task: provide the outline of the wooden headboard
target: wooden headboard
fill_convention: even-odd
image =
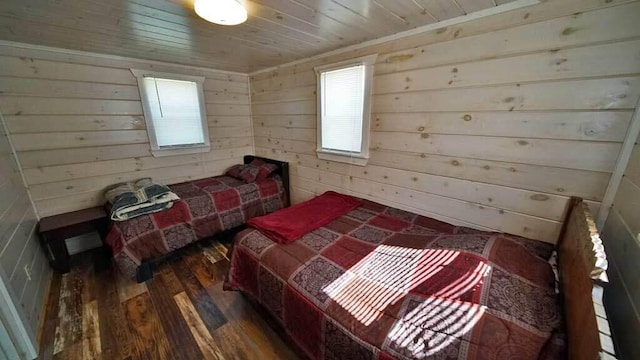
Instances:
[[[278,170],[276,172],[282,179],[285,192],[286,196],[286,206],[289,206],[291,201],[290,194],[290,187],[289,166],[288,162],[279,161],[277,160],[260,157],[252,155],[245,155],[243,159],[244,164],[248,164],[255,159],[258,159],[268,163],[274,164],[278,166]]]
[[[560,278],[564,300],[564,309],[567,333],[568,351],[568,359],[593,360],[604,358],[615,358],[615,352],[608,327],[608,323],[602,301],[603,287],[608,281],[606,271],[608,266],[605,251],[594,221],[586,204],[580,198],[572,198],[558,248],[558,257]]]

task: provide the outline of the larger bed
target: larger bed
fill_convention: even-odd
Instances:
[[[360,207],[286,245],[276,243],[255,229],[248,229],[236,235],[231,252],[231,264],[225,286],[229,290],[240,290],[268,311],[282,326],[303,353],[314,359],[563,359],[568,351],[572,358],[595,359],[600,349],[597,328],[591,321],[582,322],[584,334],[592,334],[595,327],[596,339],[590,338],[591,344],[574,340],[567,346],[563,322],[562,300],[556,289],[556,279],[548,260],[554,247],[550,244],[501,233],[490,233],[456,226],[368,201],[363,200]],[[576,230],[568,227],[559,254],[567,259],[578,253]],[[569,288],[568,298],[585,302],[580,311],[594,312],[590,292],[585,293],[579,294]],[[578,331],[572,328],[576,316],[569,316],[569,339]],[[587,274],[579,274],[574,279],[584,277],[583,285],[593,284]],[[590,258],[588,252],[581,250],[580,258]],[[586,260],[585,267],[596,265]]]

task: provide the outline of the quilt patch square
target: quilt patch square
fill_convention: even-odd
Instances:
[[[184,200],[188,207],[191,214],[193,218],[203,217],[215,212],[216,211],[211,198],[207,195],[202,195],[195,197],[189,198]]]
[[[223,183],[216,179],[212,178],[209,178],[205,179],[197,180],[193,181],[193,185],[201,189],[203,189],[207,187],[224,185],[223,184]]]
[[[297,271],[291,278],[291,283],[295,285],[297,289],[311,296],[318,307],[325,309],[329,297],[326,288],[339,278],[345,272],[322,257],[316,257]]]
[[[164,238],[168,245],[169,250],[172,251],[181,248],[190,243],[196,240],[195,234],[191,227],[186,224],[179,224],[162,230]]]
[[[237,208],[232,210],[220,213],[220,218],[224,229],[231,229],[235,227],[239,226],[245,223],[244,215],[241,209]]]
[[[186,203],[187,202],[179,201],[175,202],[171,208],[167,210],[158,212],[151,214],[159,229],[161,229],[172,226],[177,224],[184,223],[191,221],[190,213]],[[138,218],[146,217],[147,216],[142,216]]]
[[[335,263],[348,270],[349,269],[356,264],[375,249],[374,245],[353,239],[348,236],[342,236],[341,238],[323,250],[321,254]]]
[[[335,241],[339,236],[338,234],[334,233],[323,228],[319,228],[309,233],[304,235],[299,241],[308,246],[308,247],[317,251],[321,251],[321,250]]]
[[[381,214],[368,221],[368,224],[384,229],[389,230],[396,232],[402,231],[410,226],[410,223],[402,219],[385,214]]]
[[[215,214],[194,219],[193,222],[193,228],[195,232],[198,239],[206,238],[212,236],[216,234],[222,230],[222,225],[218,214],[214,213]]]
[[[266,180],[268,181],[261,181],[258,187],[258,191],[259,191],[261,197],[266,197],[276,195],[280,193],[281,192],[279,184],[279,182],[271,180]]]
[[[283,312],[284,322],[291,335],[312,358],[316,358],[320,355],[322,318],[322,312],[314,305],[290,287],[286,287],[284,295],[284,310]]]
[[[487,305],[494,314],[502,318],[512,319],[526,326],[529,326],[543,332],[550,332],[559,326],[561,319],[560,310],[558,300],[552,287],[538,287],[497,267],[493,267],[488,296]]]
[[[235,189],[228,189],[211,194],[214,200],[215,207],[219,212],[226,211],[232,209],[238,208],[241,204],[241,200],[238,191]]]
[[[363,360],[371,360],[375,359],[375,352],[371,346],[366,346],[361,342],[357,340],[340,326],[339,324],[335,323],[327,317],[324,318],[325,323],[324,358],[328,360],[340,360],[344,359]]]
[[[282,319],[282,308],[284,300],[284,282],[281,280],[264,267],[260,266],[259,275],[260,298],[262,302],[277,318]]]
[[[350,233],[350,236],[374,244],[378,244],[382,242],[392,235],[394,232],[376,228],[368,225],[365,225],[361,227]]]
[[[120,226],[120,230],[121,234],[126,242],[129,243],[133,239],[141,235],[151,231],[155,230],[155,226],[150,217],[141,216],[131,219],[125,222]]]

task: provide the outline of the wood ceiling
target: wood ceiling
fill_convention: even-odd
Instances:
[[[249,72],[307,57],[354,44],[501,5],[513,0],[257,0],[245,2],[249,15],[248,21],[241,25],[229,27],[212,24],[200,19],[193,11],[193,0],[1,0],[0,5],[0,39],[63,48],[221,69],[230,71]]]

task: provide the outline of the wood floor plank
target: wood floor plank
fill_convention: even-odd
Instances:
[[[173,296],[169,292],[161,276],[156,276],[147,282],[147,287],[154,306],[158,313],[160,321],[172,349],[180,349],[174,352],[175,359],[183,359],[187,360],[203,358],[199,345],[194,338],[187,322],[188,320],[183,314],[174,300]]]
[[[185,293],[188,295],[196,310],[202,319],[208,330],[212,333],[218,328],[226,323],[227,321],[223,313],[218,308],[207,292],[193,273],[187,264],[182,258],[171,261],[171,265],[176,275],[180,280],[185,289]]]
[[[123,276],[117,276],[118,291],[120,302],[124,302],[143,293],[147,291],[146,283],[137,283],[135,280],[127,278]]]
[[[211,263],[215,263],[225,258],[216,247],[207,246],[202,248],[203,257],[204,255]]]
[[[43,322],[42,335],[40,340],[39,359],[48,360],[52,359],[54,349],[54,345],[56,330],[58,323],[58,313],[61,284],[61,276],[55,272],[52,277],[49,292],[47,303],[45,309],[45,317]]]
[[[95,276],[95,272],[93,264],[90,257],[84,257],[82,267],[80,272],[83,282],[82,303],[86,304],[96,299],[95,288],[95,282],[94,278]]]
[[[155,309],[148,293],[145,292],[126,301],[122,304],[124,309],[125,317],[134,345],[134,358],[139,359],[172,359],[173,357],[170,347]]]
[[[251,360],[259,358],[262,359],[267,359],[263,355],[247,337],[240,329],[239,325],[230,321],[216,330],[212,335],[212,337],[219,347],[221,352],[226,359]]]
[[[60,320],[59,326],[56,330],[56,342],[54,345],[54,359],[78,359],[81,357],[82,343],[82,303],[83,281],[82,277],[78,269],[74,269],[70,272],[63,275],[59,305],[58,316]]]
[[[190,330],[205,359],[225,359],[217,345],[215,343],[209,331],[198,314],[189,297],[185,292],[174,295],[175,301],[183,317],[187,322]]]
[[[110,360],[131,358],[132,354],[133,346],[120,301],[117,289],[117,284],[116,275],[111,271],[104,271],[96,275],[96,296],[98,304],[98,309],[102,357],[105,360]]]
[[[228,267],[221,261],[212,264],[205,256],[203,253],[199,252],[184,257],[186,262],[196,277],[200,282],[204,288],[208,288],[223,281],[226,274],[226,270]]]
[[[83,305],[83,330],[82,353],[82,359],[97,359],[101,358],[101,351],[100,332],[98,308],[97,300],[92,300]]]
[[[270,326],[255,310],[251,304],[247,302],[243,296],[238,292],[223,291],[221,285],[207,289],[210,295],[214,299],[229,321],[237,325],[242,333],[246,335],[246,342],[252,342],[256,348],[260,349],[261,356],[265,359],[298,359],[298,357],[287,345],[273,330]]]
[[[172,268],[172,267],[167,264],[167,265],[157,270],[155,277],[156,276],[162,277],[163,281],[165,285],[166,289],[169,293],[172,296],[184,291],[184,287],[180,281],[177,277]]]

